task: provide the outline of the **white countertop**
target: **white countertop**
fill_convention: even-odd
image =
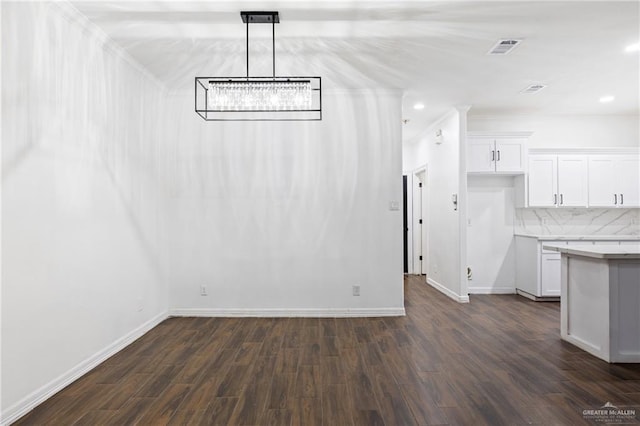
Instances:
[[[543,248],[559,252],[565,254],[602,259],[640,259],[640,244],[634,245],[586,245],[574,244],[564,245],[544,244]]]
[[[538,235],[519,233],[515,233],[514,236],[533,238],[543,241],[579,241],[583,240],[588,241],[638,241],[640,244],[640,235]]]

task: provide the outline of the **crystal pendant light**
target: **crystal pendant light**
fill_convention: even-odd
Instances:
[[[195,77],[195,110],[206,121],[275,121],[322,120],[321,98],[321,77],[275,77],[275,24],[279,22],[279,12],[241,12],[242,20],[247,24],[247,77]],[[249,77],[249,23],[272,23],[273,77]]]

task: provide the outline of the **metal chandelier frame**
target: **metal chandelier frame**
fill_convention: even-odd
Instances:
[[[246,77],[195,77],[195,112],[206,121],[317,121],[322,120],[322,96],[321,77],[299,76],[275,76],[275,24],[280,22],[279,17],[279,12],[275,11],[240,11],[242,20],[246,25]],[[209,102],[210,89],[218,85],[228,87],[236,86],[252,90],[260,90],[257,88],[266,88],[273,91],[279,88],[301,86],[310,87],[311,95],[310,104],[303,108],[293,107],[282,109],[245,109],[213,107]],[[250,77],[249,70],[249,24],[266,23],[272,25],[272,77]]]

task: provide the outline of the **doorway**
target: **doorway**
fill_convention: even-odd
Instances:
[[[408,205],[407,192],[408,182],[407,175],[403,175],[403,271],[405,274],[409,273],[409,265],[408,234],[409,230],[408,223]]]

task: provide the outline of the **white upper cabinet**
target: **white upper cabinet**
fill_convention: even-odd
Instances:
[[[505,138],[503,139],[496,139],[495,145],[496,157],[495,165],[496,169],[496,172],[509,173],[524,173],[525,169],[526,150],[527,142],[527,138]]]
[[[495,172],[495,143],[493,139],[488,139],[484,138],[474,139],[468,139],[467,154],[467,172]]]
[[[573,156],[567,155],[558,156],[558,207],[586,207],[588,204],[588,161],[586,156],[582,155]]]
[[[618,204],[621,207],[640,207],[640,157],[637,156],[633,157],[627,157],[619,159],[615,164],[617,173],[616,178],[618,185],[616,189],[618,189],[621,197]]]
[[[528,193],[528,207],[587,207],[587,191],[588,177],[587,170],[588,164],[586,155],[529,155]]]
[[[467,173],[490,174],[523,174],[525,171],[525,162],[527,151],[528,133],[520,134],[469,134],[467,146]]]
[[[557,203],[557,156],[553,155],[531,155],[529,158],[529,164],[528,168],[529,172],[528,178],[529,186],[529,206],[544,207],[555,207]]]
[[[618,200],[618,196],[615,190],[614,171],[614,166],[615,156],[607,156],[590,156],[588,168],[589,182],[589,205],[593,207],[613,207],[617,205]]]
[[[640,207],[640,157],[635,155],[590,155],[589,160],[589,166],[588,171],[589,181],[588,194],[590,207]]]

